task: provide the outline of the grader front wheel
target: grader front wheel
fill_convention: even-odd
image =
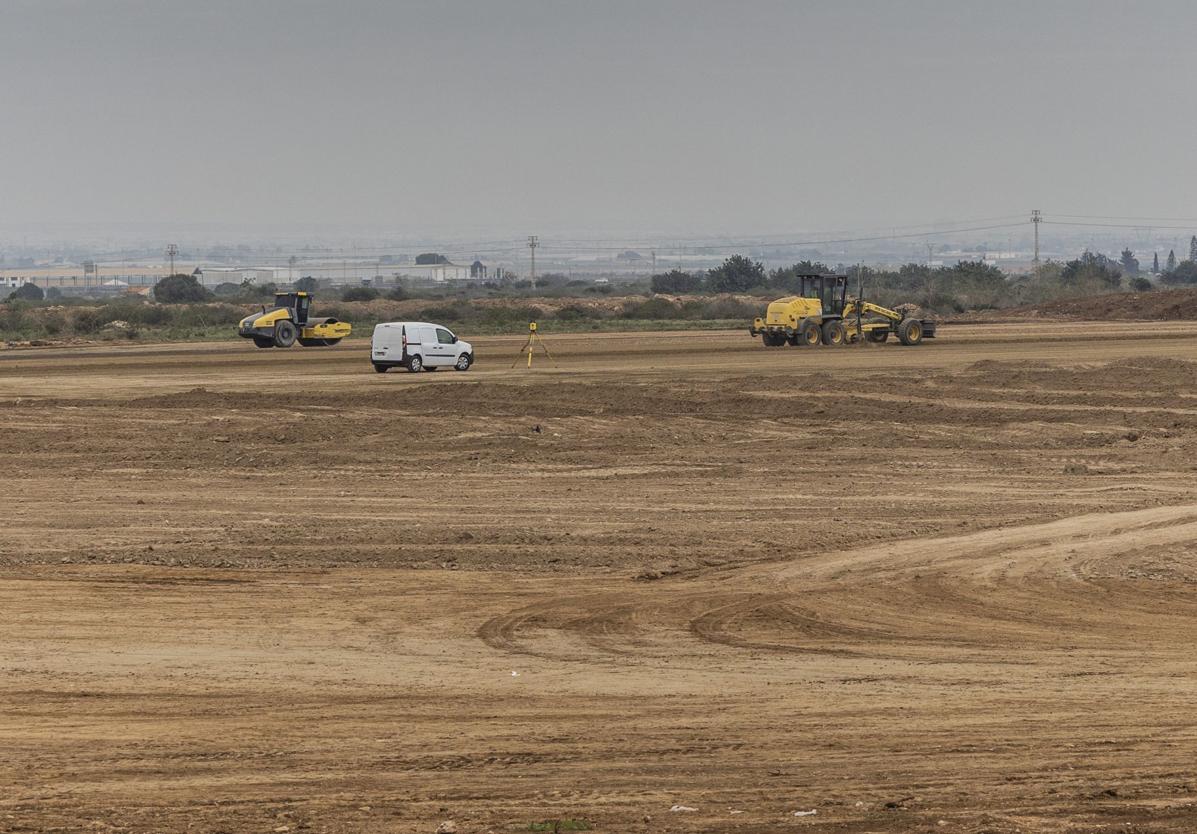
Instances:
[[[908,346],[912,346],[920,344],[923,337],[923,327],[920,321],[913,319],[907,319],[900,324],[898,331],[898,335],[902,344]]]

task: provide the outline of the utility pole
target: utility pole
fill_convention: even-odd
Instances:
[[[930,243],[926,244],[928,254],[927,267],[929,270],[932,266],[933,254],[934,244]]]
[[[1040,210],[1033,210],[1031,220],[1034,230],[1034,254],[1033,267],[1034,275],[1038,278],[1040,263],[1039,225],[1042,221],[1042,216]]]
[[[538,236],[531,234],[528,238],[528,245],[531,255],[531,269],[530,273],[531,287],[534,291],[536,287],[535,256],[535,251],[539,244]]]
[[[179,251],[177,245],[171,242],[166,249],[166,253],[170,259],[170,272],[169,274],[173,276],[175,274],[174,263],[175,258]]]

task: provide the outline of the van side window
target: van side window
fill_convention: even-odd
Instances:
[[[453,337],[450,332],[442,328],[437,328],[436,331],[437,339],[440,344],[453,344]]]

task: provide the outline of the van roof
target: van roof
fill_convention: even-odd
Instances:
[[[387,327],[416,326],[439,327],[450,329],[445,326],[426,322],[410,321],[397,321],[395,322],[384,322],[377,325],[378,328]]]

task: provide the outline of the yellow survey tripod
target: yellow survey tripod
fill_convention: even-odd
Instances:
[[[528,328],[529,334],[527,342],[520,349],[511,367],[514,368],[526,351],[527,359],[527,367],[531,369],[533,355],[535,347],[539,346],[547,358],[553,363],[554,367],[558,367],[541,336],[539,335],[537,323],[533,321],[529,323]]]

